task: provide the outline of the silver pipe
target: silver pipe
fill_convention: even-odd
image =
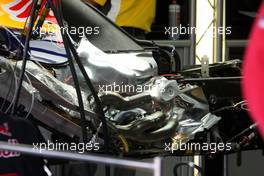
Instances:
[[[154,40],[155,43],[160,44],[173,45],[177,47],[190,47],[191,43],[191,41],[189,40]]]
[[[223,171],[223,176],[228,176],[228,156],[226,155],[224,155],[223,168],[224,166]]]
[[[216,58],[217,56],[216,61],[217,62],[222,62],[223,56],[223,35],[225,34],[219,34],[219,32],[216,32],[217,43]],[[223,0],[217,0],[217,27],[218,29],[223,27]],[[223,30],[225,30],[224,28]]]
[[[183,80],[186,81],[207,81],[214,80],[212,81],[225,80],[231,80],[229,81],[234,80],[243,79],[243,77],[212,77],[210,78],[187,78]]]
[[[191,41],[189,40],[180,40],[176,41],[170,40],[156,40],[153,42],[160,44],[166,44],[173,45],[178,47],[182,47],[185,48],[183,47],[189,48],[191,44]],[[226,47],[244,47],[248,44],[248,40],[227,40],[226,43]]]
[[[226,42],[226,46],[227,48],[232,47],[246,47],[248,43],[248,40],[227,40]]]
[[[154,176],[161,176],[161,159],[159,158],[154,158],[154,162],[150,163],[148,162],[144,162],[136,161],[125,159],[119,159],[111,157],[95,156],[97,155],[87,154],[81,154],[70,152],[57,151],[41,150],[41,153],[40,151],[33,148],[33,146],[29,145],[19,144],[13,145],[6,142],[0,142],[0,149],[4,150],[13,151],[36,156],[53,158],[57,158],[71,160],[75,160],[89,162],[101,163],[105,164],[114,165],[132,168],[145,169],[152,171]]]
[[[196,57],[196,34],[195,32],[191,32],[190,37],[191,42],[190,53],[190,65],[196,64],[195,63]],[[193,28],[191,27],[196,27],[196,0],[190,0],[191,11],[190,14],[190,27]]]

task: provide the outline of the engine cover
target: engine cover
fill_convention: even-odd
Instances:
[[[152,53],[148,52],[139,52],[119,54],[107,54],[97,48],[86,39],[82,39],[78,48],[78,52],[80,57],[91,80],[97,89],[99,89],[99,87],[113,85],[113,84],[118,85],[129,85],[134,86],[145,83],[147,81],[152,77],[157,75],[158,73],[157,63],[152,56]]]

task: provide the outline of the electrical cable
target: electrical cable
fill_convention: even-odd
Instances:
[[[10,63],[9,65],[11,68],[14,74],[14,75],[11,79],[11,83],[7,94],[1,106],[0,111],[3,112],[8,98],[10,94],[12,86],[13,86],[13,82],[15,82],[15,91],[17,87],[17,78],[15,73],[16,73],[17,66],[17,62],[16,60],[15,69]],[[1,27],[12,36],[14,37],[14,39],[18,41],[19,45],[23,48],[24,48],[24,45],[23,44],[13,32],[6,27],[4,26]],[[8,108],[8,111],[5,111],[6,114],[9,110],[10,109],[8,106],[7,110]],[[12,102],[11,105],[13,102],[14,100],[14,96],[11,102]],[[15,79],[15,81],[12,80]],[[6,63],[7,65],[7,62]],[[8,68],[8,65],[7,66]]]
[[[33,109],[34,105],[34,103],[35,99],[34,92],[32,92],[31,104],[29,108],[28,109],[27,115],[23,118],[27,119],[29,117]],[[27,81],[31,87],[33,87],[32,83],[27,74],[25,72],[25,76],[27,80]],[[13,102],[14,104],[13,100],[14,102],[14,96],[13,99],[10,104],[8,108],[6,109],[5,113],[9,113],[7,112],[11,109]],[[15,91],[16,89],[17,85],[15,88]],[[16,77],[15,80],[17,80]],[[18,84],[14,84],[16,85]]]
[[[32,90],[32,94],[31,103],[30,107],[29,107],[27,115],[26,114],[25,119],[29,119],[28,118],[30,115],[33,109],[34,105],[35,98],[34,94],[34,90]],[[33,87],[32,83],[27,74],[25,74],[25,76],[30,86],[33,88]]]
[[[10,87],[9,88],[6,96],[1,106],[0,111],[3,112],[7,101],[11,92],[12,86],[13,88],[13,83],[15,83],[15,91],[17,87],[17,78],[15,73],[16,73],[15,69],[16,70],[17,63],[16,61],[15,68],[10,64],[8,65],[10,66],[12,71],[14,74],[11,79]],[[15,101],[14,100],[14,96],[12,100],[11,102]],[[6,61],[6,66],[8,67],[7,63]],[[8,81],[9,79],[11,77],[8,77]],[[5,113],[7,113],[6,110]]]
[[[9,89],[5,98],[2,103],[0,110],[2,113],[4,110],[4,106],[5,108],[6,103],[11,91],[12,85],[13,87],[13,81],[14,83],[13,79],[15,78],[15,84],[16,82],[16,76],[15,72],[17,64],[17,60],[15,66],[15,70],[10,63],[8,66],[7,62],[5,62],[7,67],[8,67],[9,65],[12,70],[14,74],[14,75],[11,79],[11,83]],[[6,27],[4,26],[2,26],[2,28],[17,40],[22,47],[24,47],[20,40],[16,37],[18,36],[14,36],[16,35]],[[9,79],[11,75],[6,79],[10,80]],[[15,89],[17,86],[18,85],[15,85]],[[11,40],[7,41],[10,42],[10,41]],[[12,99],[11,103],[13,101]]]
[[[30,13],[29,28],[26,35],[25,46],[23,53],[22,60],[22,66],[20,71],[18,87],[15,92],[14,98],[15,96],[14,103],[12,113],[13,114],[15,114],[18,104],[22,87],[23,79],[24,79],[24,75],[26,67],[28,56],[29,44],[33,29],[34,25],[36,9],[38,5],[38,0],[34,0],[33,3],[32,8]]]
[[[11,84],[7,94],[1,106],[0,111],[3,111],[4,108],[11,91],[12,85],[13,87],[13,82],[15,82],[15,90],[17,90],[17,75],[16,77],[17,63],[18,63],[17,60],[15,64],[13,67],[11,63],[9,63],[9,65],[12,70],[14,74],[12,78],[11,79]],[[18,41],[19,45],[23,48],[25,48],[23,44],[20,40],[12,31],[7,28],[8,27],[3,26],[3,30],[4,28],[14,39]],[[14,100],[15,96],[14,96],[10,103],[9,107],[6,108],[5,113],[9,113],[8,112],[11,108],[14,102]],[[32,111],[33,107],[34,99],[34,95],[32,95],[32,99],[31,106],[29,110],[30,110],[29,113]],[[28,77],[26,74],[28,82],[31,83],[31,82]],[[30,52],[28,50],[28,55],[32,56]],[[28,114],[25,118],[26,118],[30,115]],[[6,63],[7,65],[7,62]],[[31,85],[32,87],[32,84]]]
[[[16,63],[14,67],[12,67],[12,64],[9,64],[9,65],[11,68],[14,74],[14,75],[11,79],[11,84],[7,94],[4,100],[4,101],[1,106],[0,110],[3,111],[3,110],[8,98],[11,91],[12,85],[13,87],[13,82],[15,82],[15,90],[17,90],[17,79],[16,74],[17,64],[17,60]],[[1,27],[8,32],[13,38],[14,36],[15,41],[16,39],[20,46],[20,47],[24,48],[24,45],[16,35],[10,30],[7,27],[3,26]],[[13,98],[10,105],[5,112],[6,114],[10,109],[11,107],[14,102],[14,96]],[[31,57],[31,53],[29,52],[28,53]],[[12,80],[15,79],[15,81]]]
[[[24,45],[18,37],[10,30],[6,27],[4,26],[1,27],[4,29],[16,39],[21,47],[24,49],[26,47]],[[32,56],[30,52],[28,50],[28,55]]]
[[[15,67],[16,68],[12,68],[14,75],[12,78],[12,82],[8,91],[8,94],[4,102],[4,103],[1,108],[4,108],[4,106],[8,98],[10,93],[13,86],[13,78],[14,80],[15,86],[15,90],[17,90],[18,86],[16,73],[15,69],[17,68],[17,61]],[[10,109],[11,109],[15,99],[15,97],[14,95],[10,103],[10,104],[5,111],[5,113],[8,113]]]

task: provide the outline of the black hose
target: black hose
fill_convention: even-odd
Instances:
[[[101,101],[98,96],[89,77],[83,66],[77,53],[75,49],[71,44],[70,47],[71,49],[76,62],[79,67],[80,70],[84,77],[87,84],[94,98],[94,100],[96,104],[96,111],[99,115],[99,117],[102,123],[102,128],[103,130],[105,145],[107,153],[109,150],[109,138],[107,124],[106,118],[104,114],[103,107]]]
[[[78,53],[77,54],[76,50],[72,44],[68,43],[68,45],[78,66],[86,81],[87,85],[89,88],[94,98],[94,100],[96,104],[97,109],[96,110],[99,115],[99,117],[102,122],[103,134],[104,132],[105,140],[104,138],[105,142],[106,149],[108,152],[109,148],[109,138],[108,134],[107,123],[104,113],[101,101],[98,96],[92,83],[81,61],[80,60]],[[59,8],[59,13],[62,14],[61,7],[60,5]],[[69,43],[69,39],[68,37],[68,41]]]
[[[74,82],[75,86],[76,86],[76,90],[79,102],[80,111],[82,124],[84,127],[85,119],[85,114],[82,97],[78,79],[74,66],[72,56],[74,57],[76,62],[80,69],[85,79],[87,84],[90,89],[96,103],[97,111],[99,113],[99,117],[102,122],[103,132],[104,133],[105,149],[108,154],[109,150],[109,142],[107,126],[106,119],[104,115],[104,114],[101,102],[93,86],[89,77],[84,68],[74,47],[70,42],[69,36],[66,35],[61,31],[63,39],[66,52],[69,58],[69,62],[71,69]],[[52,1],[50,1],[55,15],[58,19],[58,22],[61,27],[65,27],[64,23],[63,25],[63,20],[60,3],[56,0],[56,3],[57,9],[52,6]],[[106,168],[106,175],[109,176],[110,174],[110,168],[108,165]],[[87,133],[86,132],[86,127],[83,132],[83,138],[86,137]]]
[[[99,115],[99,117],[102,123],[102,127],[104,136],[104,141],[105,149],[106,153],[109,153],[110,150],[109,149],[110,147],[108,130],[107,125],[106,117],[105,117],[103,109],[102,104],[96,92],[88,75],[83,66],[75,49],[71,44],[70,47],[71,49],[76,62],[80,69],[92,94],[94,98],[94,100],[96,104],[96,111]],[[106,176],[110,176],[110,167],[108,166],[106,166]]]
[[[72,51],[73,57],[74,57],[77,64],[80,70],[83,75],[88,87],[89,87],[90,90],[92,95],[93,95],[95,103],[96,103],[96,110],[99,115],[100,121],[101,119],[103,131],[105,144],[106,150],[108,153],[109,149],[109,137],[108,133],[106,117],[105,117],[102,104],[100,99],[97,94],[93,85],[90,78],[89,77],[81,61],[80,60],[78,53],[77,54],[76,50],[72,44],[69,44],[70,50]],[[59,7],[60,12],[58,13],[62,14],[61,6],[59,6],[60,8]]]
[[[69,48],[69,42],[67,36],[66,37],[62,30],[61,28],[61,33],[64,43],[66,53],[68,57],[69,64],[73,79],[75,87],[78,100],[79,108],[81,119],[82,138],[83,142],[86,143],[88,142],[88,138],[87,134],[86,125],[85,114],[83,102],[81,91],[78,78],[77,75],[74,65],[73,61],[72,54]],[[57,8],[53,6],[52,1],[50,1],[51,5],[50,5],[52,8],[55,16],[56,16],[59,26],[63,27],[64,26],[63,21],[58,9],[60,3],[56,0],[56,4]]]

